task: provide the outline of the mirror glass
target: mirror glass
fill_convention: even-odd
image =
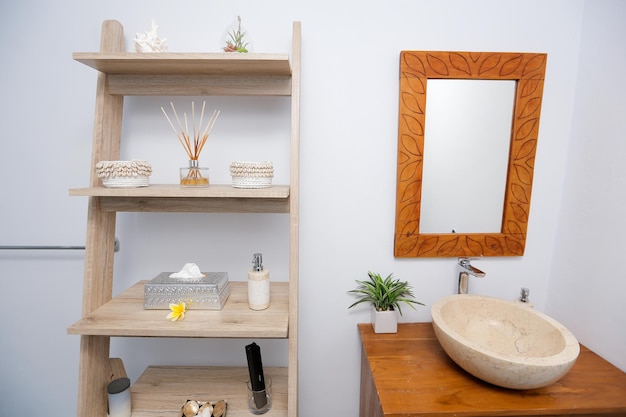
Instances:
[[[474,80],[428,79],[427,86],[426,110],[429,117],[425,127],[423,173],[420,233],[474,233],[481,232],[498,233],[501,229],[510,138],[516,82],[509,80]]]
[[[534,170],[534,161],[538,136],[547,55],[542,53],[461,52],[436,51],[401,51],[400,60],[397,179],[394,242],[394,256],[402,257],[520,256],[524,254]],[[456,96],[460,86],[472,88],[462,96]],[[466,223],[465,214],[481,214],[470,221]],[[481,80],[476,83],[467,80]]]

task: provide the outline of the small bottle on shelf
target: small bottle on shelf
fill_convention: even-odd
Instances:
[[[253,268],[248,273],[248,298],[249,308],[253,310],[263,310],[269,307],[270,301],[270,292],[269,271],[265,269],[262,264],[262,253],[255,253],[252,260]]]

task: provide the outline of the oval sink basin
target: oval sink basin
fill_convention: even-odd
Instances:
[[[557,381],[569,371],[577,359],[580,349],[578,342],[572,333],[554,319],[525,305],[491,297],[476,295],[452,295],[439,300],[433,305],[431,310],[433,325],[437,339],[450,358],[469,373],[480,379],[498,386],[515,389],[532,389],[547,386]]]

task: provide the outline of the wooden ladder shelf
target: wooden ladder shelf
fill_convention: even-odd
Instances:
[[[288,54],[182,53],[140,54],[124,52],[124,29],[118,21],[108,20],[103,23],[100,53],[74,53],[74,59],[99,71],[97,82],[96,104],[89,187],[70,190],[70,194],[89,198],[88,209],[82,318],[68,329],[68,333],[80,335],[78,417],[101,417],[106,415],[106,386],[111,380],[126,375],[121,359],[110,359],[110,338],[124,336],[216,338],[272,338],[288,340],[288,366],[284,368],[269,368],[273,378],[273,397],[272,416],[296,417],[298,413],[298,375],[299,169],[300,58],[301,22],[293,22],[291,60]],[[239,190],[225,184],[202,189],[184,189],[176,185],[153,185],[144,188],[116,189],[102,187],[95,173],[95,164],[102,160],[119,160],[123,103],[125,95],[182,96],[222,95],[263,96],[289,96],[291,101],[290,183],[261,190]],[[271,283],[271,308],[262,312],[253,312],[247,308],[245,283],[232,282],[231,296],[223,310],[199,312],[174,331],[162,317],[164,313],[143,309],[143,281],[112,298],[116,214],[123,211],[227,212],[234,213],[285,213],[289,215],[289,282]],[[249,416],[246,399],[247,367],[170,367],[150,366],[131,388],[133,417],[176,416],[189,393],[209,391],[213,399],[228,398],[228,417]],[[222,324],[207,327],[207,321]]]

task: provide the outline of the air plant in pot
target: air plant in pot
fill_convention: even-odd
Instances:
[[[189,166],[180,169],[180,185],[184,187],[205,187],[209,186],[208,168],[200,167],[198,161],[200,154],[204,147],[212,130],[220,111],[215,110],[204,127],[204,115],[206,102],[203,103],[198,126],[196,123],[195,108],[194,102],[192,102],[191,126],[191,133],[189,127],[189,121],[186,113],[183,114],[184,126],[180,119],[173,103],[170,102],[173,113],[178,126],[178,131],[162,106],[161,109],[178,139],[182,145],[189,159]]]
[[[355,295],[358,300],[348,307],[351,308],[362,303],[369,303],[372,307],[372,323],[375,333],[395,333],[397,330],[397,315],[396,311],[402,314],[401,304],[404,303],[416,310],[415,305],[425,305],[414,299],[412,288],[408,282],[393,278],[393,274],[389,274],[385,279],[379,273],[368,272],[369,280],[355,280],[359,286],[355,289],[348,292]]]
[[[232,52],[247,53],[249,48],[248,43],[246,39],[246,32],[242,29],[240,16],[237,16],[237,20],[236,24],[234,28],[227,32],[227,37],[225,41],[226,45],[222,48],[226,52]]]

